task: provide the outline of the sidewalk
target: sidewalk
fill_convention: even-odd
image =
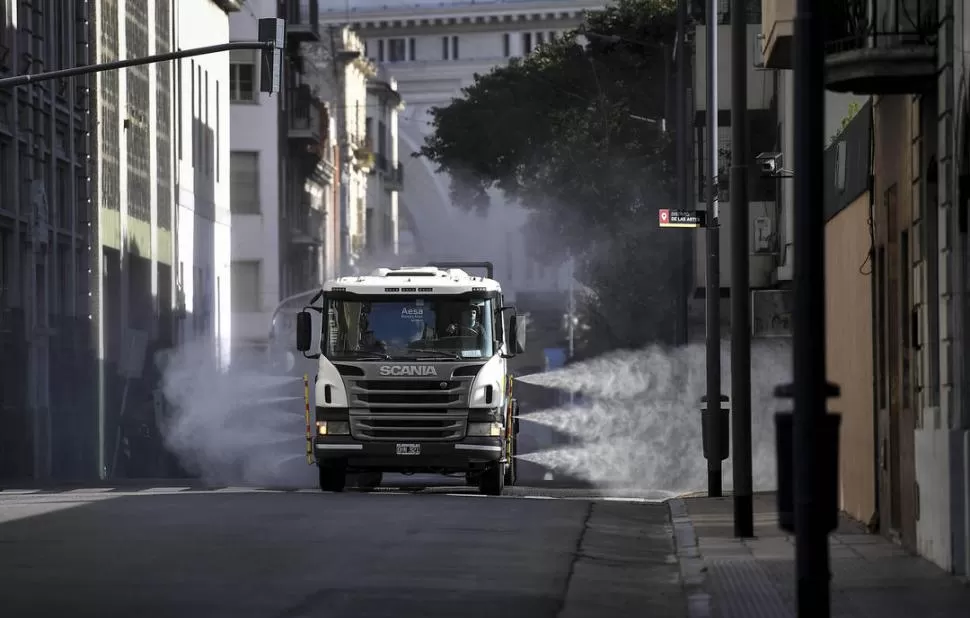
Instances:
[[[777,526],[775,494],[761,494],[754,497],[755,539],[740,540],[733,537],[733,498],[685,498],[669,500],[682,575],[687,588],[690,618],[794,618],[794,538]],[[840,528],[830,536],[830,559],[832,567],[832,618],[945,618],[970,616],[970,586],[923,559],[914,556],[881,536],[868,534],[861,525],[843,518]]]

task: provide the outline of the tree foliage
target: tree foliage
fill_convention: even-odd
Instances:
[[[544,45],[530,55],[480,76],[448,105],[431,110],[433,131],[419,153],[452,177],[452,200],[459,206],[484,212],[489,206],[488,191],[498,189],[531,210],[530,244],[535,254],[553,263],[567,253],[581,261],[577,277],[594,291],[600,305],[612,303],[611,312],[625,315],[642,307],[656,293],[669,292],[669,283],[657,270],[669,261],[678,232],[657,229],[657,210],[671,205],[675,180],[672,137],[660,130],[659,120],[666,118],[668,126],[673,124],[674,97],[667,59],[675,38],[676,0],[620,0],[602,10],[588,13],[583,30]],[[636,345],[653,335],[630,333],[610,317],[618,344]]]

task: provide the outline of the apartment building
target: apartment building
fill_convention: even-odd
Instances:
[[[257,362],[268,342],[273,312],[282,299],[307,291],[339,271],[342,251],[341,222],[339,156],[335,137],[337,110],[347,103],[340,98],[341,77],[335,57],[340,44],[319,28],[317,0],[252,0],[229,21],[233,40],[254,39],[259,18],[278,16],[286,19],[286,55],[281,93],[271,95],[258,91],[263,69],[256,51],[232,51],[229,86],[231,142],[230,158],[232,237],[232,311],[234,326],[233,347],[245,355],[239,363]]]
[[[970,99],[967,90],[970,12],[962,1],[904,3],[897,0],[848,0],[828,17],[827,87],[830,91],[871,97],[872,155],[870,165],[872,177],[868,216],[856,215],[854,235],[869,236],[868,271],[872,332],[872,406],[870,410],[846,408],[844,399],[833,403],[857,428],[841,438],[841,454],[864,448],[871,461],[854,463],[858,470],[852,474],[842,465],[842,503],[853,515],[876,524],[882,533],[955,573],[970,574],[970,404],[970,368],[965,352],[969,344],[966,273],[970,272],[970,241],[967,223],[970,198]],[[790,70],[793,0],[764,0],[764,64]],[[829,375],[831,380],[845,384],[852,376]],[[841,290],[830,285],[826,295],[836,296]],[[830,261],[837,249],[827,245]]]
[[[94,413],[97,390],[96,332],[90,327],[99,305],[91,303],[89,269],[96,268],[97,224],[89,177],[93,173],[91,132],[95,126],[92,77],[40,83],[0,91],[0,347],[0,478],[83,478],[96,474],[98,430]],[[0,0],[0,77],[63,68],[91,62],[95,2],[86,0]]]

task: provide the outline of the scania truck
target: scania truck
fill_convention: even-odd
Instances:
[[[342,492],[348,473],[369,479],[368,486],[380,484],[384,473],[462,474],[485,495],[500,495],[506,486],[514,484],[518,413],[508,359],[524,351],[526,323],[513,306],[504,305],[501,286],[493,277],[492,263],[439,263],[424,267],[380,268],[367,275],[330,279],[296,318],[297,350],[318,361],[313,386],[313,409],[308,411],[308,438],[319,473],[320,490]],[[485,269],[485,277],[468,274],[473,268]],[[314,322],[321,332],[314,338]]]

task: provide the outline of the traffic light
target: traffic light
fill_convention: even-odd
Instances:
[[[260,18],[258,22],[258,41],[272,43],[272,47],[263,48],[260,52],[261,57],[260,88],[261,92],[273,94],[279,92],[282,79],[283,57],[285,34],[285,20],[281,18]]]

